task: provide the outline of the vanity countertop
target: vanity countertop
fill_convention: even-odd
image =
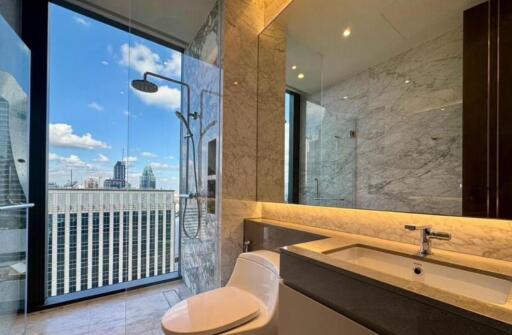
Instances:
[[[321,264],[340,269],[398,288],[403,289],[421,296],[440,301],[447,304],[512,326],[512,301],[509,300],[507,304],[501,305],[487,303],[474,299],[431,287],[417,281],[408,280],[390,275],[327,256],[324,252],[357,245],[363,245],[386,250],[390,252],[409,256],[425,262],[445,264],[475,272],[486,273],[512,281],[512,262],[498,260],[436,249],[434,240],[433,253],[426,258],[419,257],[417,254],[419,246],[360,235],[356,235],[342,232],[266,219],[247,219],[252,222],[262,224],[303,231],[325,236],[326,239],[284,247],[284,252],[294,254]]]

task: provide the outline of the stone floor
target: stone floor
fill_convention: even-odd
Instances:
[[[192,294],[180,280],[168,283],[129,291],[105,297],[90,300],[29,314],[24,322],[20,319],[9,334],[16,335],[22,334],[33,335],[65,335],[106,334],[110,335],[127,334],[163,334],[160,327],[160,320],[164,313],[172,306],[183,299],[188,297]]]

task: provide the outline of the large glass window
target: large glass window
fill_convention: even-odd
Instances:
[[[49,3],[49,91],[48,202],[47,275],[47,294],[49,298],[100,288],[119,286],[127,282],[169,275],[178,271],[178,266],[170,258],[175,248],[175,209],[179,184],[180,125],[173,112],[181,110],[181,86],[156,80],[160,90],[154,94],[135,91],[130,85],[131,80],[141,78],[148,71],[177,80],[181,79],[181,52],[111,25],[102,18],[94,19],[59,5]]]

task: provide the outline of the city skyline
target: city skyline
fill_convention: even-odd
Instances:
[[[180,125],[173,113],[181,108],[181,90],[177,85],[158,82],[160,89],[156,94],[139,93],[129,86],[131,80],[141,77],[145,71],[152,71],[181,80],[181,53],[169,48],[79,14],[54,4],[50,4],[50,27],[49,120],[49,184],[63,186],[70,183],[72,173],[74,182],[83,185],[90,179],[97,179],[101,188],[105,179],[112,178],[112,166],[117,161],[126,161],[126,182],[137,188],[145,166],[151,167],[161,189],[179,189]]]
[[[73,180],[72,173],[72,169],[70,172],[70,178],[64,185],[60,185],[54,182],[49,183],[50,189],[100,189],[111,190],[116,189],[121,190],[125,189],[130,190],[138,189],[143,190],[159,190],[176,191],[172,189],[157,188],[157,179],[154,174],[151,166],[149,165],[144,166],[143,172],[139,179],[139,187],[137,188],[128,183],[126,177],[126,162],[118,161],[114,164],[112,176],[103,180],[99,178],[90,177],[80,182]]]

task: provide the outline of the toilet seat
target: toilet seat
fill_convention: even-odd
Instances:
[[[225,287],[194,296],[180,302],[172,307],[164,316],[162,320],[162,326],[167,334],[174,335],[182,334],[193,335],[210,335],[217,334],[238,327],[252,320],[258,316],[260,311],[260,306],[257,299],[249,293],[234,287]]]

